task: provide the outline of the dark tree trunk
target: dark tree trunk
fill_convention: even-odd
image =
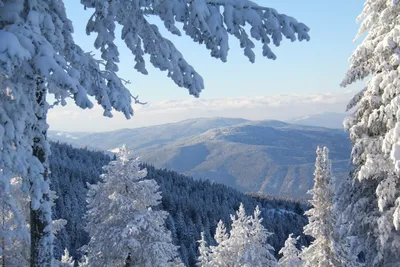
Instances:
[[[34,209],[31,202],[30,217],[31,246],[30,259],[30,267],[51,267],[52,263],[53,253],[52,249],[53,237],[51,231],[51,208],[48,206],[51,205],[51,200],[48,191],[42,195],[42,197],[39,209]],[[32,131],[34,132],[33,147],[33,154],[42,164],[45,170],[39,175],[42,175],[44,181],[48,182],[48,153],[46,143],[47,145],[47,126],[46,119],[47,113],[46,90],[43,80],[37,77],[36,102],[36,112],[37,124],[33,126]],[[36,177],[41,180],[42,177]]]
[[[125,261],[125,266],[123,267],[132,267],[132,262],[131,253],[129,253]]]

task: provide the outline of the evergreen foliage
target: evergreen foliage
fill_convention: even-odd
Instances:
[[[196,241],[200,239],[200,233],[204,232],[205,239],[209,245],[216,245],[214,238],[219,220],[230,222],[230,214],[234,214],[239,207],[242,202],[246,210],[254,210],[258,204],[260,208],[263,226],[273,234],[268,238],[269,242],[274,248],[276,257],[277,253],[284,244],[286,237],[293,232],[297,235],[301,235],[303,226],[307,223],[307,219],[302,215],[303,211],[308,209],[308,205],[292,200],[278,199],[271,197],[251,197],[221,184],[211,183],[207,181],[196,180],[172,171],[157,169],[149,165],[143,164],[147,171],[147,178],[155,180],[159,186],[162,197],[161,203],[158,208],[167,211],[169,215],[166,220],[166,226],[171,232],[173,243],[180,247],[179,252],[183,263],[187,266],[195,266],[197,261],[198,253]],[[64,218],[68,221],[65,227],[57,234],[55,250],[57,259],[61,258],[64,248],[68,248],[74,259],[79,260],[82,255],[77,249],[88,243],[89,238],[84,229],[85,224],[84,215],[86,211],[86,204],[85,200],[87,191],[86,182],[93,184],[99,182],[102,166],[107,164],[112,159],[103,153],[88,150],[83,148],[77,149],[65,144],[52,143],[53,154],[50,158],[53,178],[51,185],[59,197],[55,201],[56,205],[53,209],[55,213],[54,219]],[[302,236],[299,241],[299,245],[308,245],[309,238]],[[229,224],[227,232],[231,229]]]

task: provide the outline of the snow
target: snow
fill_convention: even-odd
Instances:
[[[304,213],[308,216],[309,222],[304,228],[304,234],[311,236],[315,240],[307,247],[302,249],[300,256],[303,262],[302,266],[311,267],[323,267],[346,266],[351,267],[359,266],[356,261],[356,257],[351,254],[346,243],[339,239],[335,224],[337,216],[334,206],[335,194],[335,188],[329,156],[329,152],[326,147],[322,148],[318,147],[316,151],[317,156],[316,159],[314,177],[314,187],[309,192],[313,198],[309,201],[312,207]]]
[[[285,246],[279,251],[279,254],[282,254],[282,257],[280,258],[278,263],[279,267],[298,267],[302,265],[302,261],[299,256],[300,252],[297,248],[296,245],[297,241],[300,237],[294,239],[293,234],[290,234],[285,242]]]
[[[235,215],[231,215],[232,224],[231,225],[231,230],[228,234],[222,221],[218,222],[216,232],[214,238],[219,243],[215,246],[208,247],[203,234],[199,243],[199,250],[200,254],[199,261],[199,266],[205,267],[218,266],[268,266],[272,267],[277,266],[276,258],[270,253],[273,249],[267,242],[267,238],[271,235],[262,225],[260,216],[261,212],[257,205],[252,216],[247,216],[242,203],[241,203],[238,210]]]
[[[72,139],[77,140],[80,138],[69,133],[59,132],[57,132],[56,135],[59,136],[68,138]]]
[[[128,255],[131,254],[132,261],[139,266],[165,266],[177,256],[177,247],[172,244],[171,234],[165,227],[165,223],[168,213],[164,211],[151,209],[161,203],[161,193],[158,191],[159,187],[154,180],[145,179],[148,171],[139,167],[140,162],[123,145],[116,160],[103,167],[105,173],[101,175],[102,181],[98,184],[90,185],[87,197],[88,208],[86,229],[90,237],[89,243],[85,248],[90,266],[105,266],[109,264],[113,266],[123,266]],[[110,247],[110,242],[115,245]]]
[[[120,148],[116,148],[108,150],[109,151],[113,153],[119,153],[120,152]]]
[[[352,99],[347,108],[355,109],[354,113],[346,122],[346,127],[349,131],[353,143],[352,162],[355,166],[354,177],[358,179],[360,183],[348,184],[349,188],[357,188],[358,194],[351,199],[350,210],[360,210],[360,216],[369,216],[364,219],[347,214],[350,226],[355,221],[366,223],[366,227],[361,231],[352,231],[358,235],[364,235],[368,232],[373,234],[374,238],[370,242],[362,236],[358,237],[365,241],[360,247],[368,247],[367,258],[367,265],[395,266],[400,260],[398,247],[400,243],[399,222],[399,206],[398,195],[400,188],[398,181],[398,176],[400,172],[400,139],[399,108],[400,100],[398,89],[400,85],[399,60],[400,30],[398,22],[400,17],[400,6],[398,1],[378,0],[366,0],[363,11],[358,19],[361,23],[356,39],[365,37],[350,58],[350,67],[341,85],[346,86],[360,80],[365,80],[365,88]],[[373,203],[366,208],[365,201]],[[370,192],[367,196],[365,192]]]

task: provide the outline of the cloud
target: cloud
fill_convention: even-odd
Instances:
[[[281,94],[266,96],[209,99],[201,98],[190,98],[182,100],[167,100],[150,102],[146,105],[136,105],[133,107],[135,111],[135,116],[130,120],[126,120],[123,115],[115,112],[112,119],[103,117],[101,107],[97,106],[90,110],[82,110],[72,104],[65,107],[57,107],[50,111],[48,118],[51,129],[55,129],[65,131],[106,131],[124,128],[131,128],[173,122],[198,117],[238,117],[256,120],[269,119],[287,120],[295,117],[326,112],[343,112],[348,101],[355,92],[347,91],[340,94],[336,93],[292,94]]]
[[[340,103],[349,98],[344,95],[335,95],[331,93],[326,94],[316,94],[302,95],[298,94],[251,97],[229,98],[219,99],[198,99],[176,100],[168,100],[151,103],[149,103],[140,110],[140,113],[170,112],[175,111],[179,111],[191,109],[198,109],[219,110],[243,108],[278,107],[282,107],[300,104],[331,104]]]

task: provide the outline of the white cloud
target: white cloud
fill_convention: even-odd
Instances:
[[[124,128],[131,128],[173,122],[191,118],[202,117],[238,117],[256,120],[269,119],[285,120],[296,117],[325,112],[343,112],[348,101],[355,92],[347,91],[340,94],[329,93],[317,94],[293,94],[250,97],[228,98],[215,99],[193,98],[182,100],[167,100],[155,102],[151,102],[144,106],[134,105],[135,115],[131,120],[126,120],[123,115],[115,112],[112,119],[103,117],[101,107],[97,106],[90,110],[82,110],[71,104],[65,107],[57,107],[50,111],[48,118],[51,129],[66,131],[106,131]]]

